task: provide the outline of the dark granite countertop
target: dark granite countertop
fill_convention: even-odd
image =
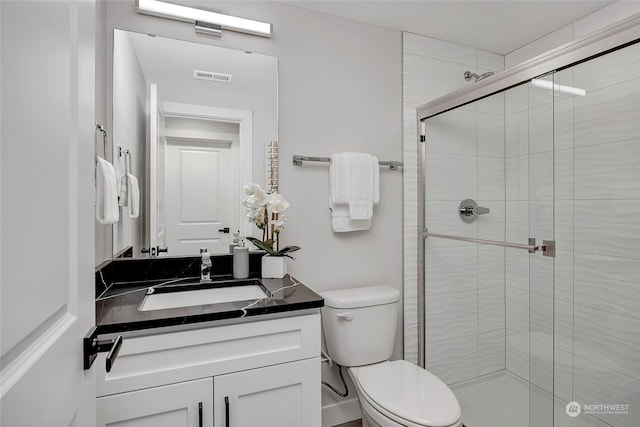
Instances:
[[[169,284],[167,279],[140,280],[142,281],[113,284],[96,299],[96,323],[99,334],[105,334],[210,321],[245,317],[322,307],[325,301],[314,292],[288,275],[281,279],[263,279],[253,273],[249,279],[238,280],[255,280],[273,294],[270,298],[260,300],[248,307],[253,301],[243,301],[144,311],[138,309],[149,287],[164,284],[156,288],[158,294],[170,290],[175,291],[180,289],[189,290],[220,286],[221,280],[228,286],[234,282],[232,276],[221,275],[211,278],[215,281],[210,284],[181,285],[181,281],[187,281],[188,277],[177,282],[173,278]],[[198,282],[197,278],[190,281]]]

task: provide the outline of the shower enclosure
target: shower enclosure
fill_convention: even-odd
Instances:
[[[640,18],[632,19],[590,38],[576,42],[418,108],[419,133],[424,136],[419,155],[421,178],[420,287],[419,291],[421,352],[420,359],[426,368],[450,385],[461,403],[465,427],[640,426],[640,42]]]

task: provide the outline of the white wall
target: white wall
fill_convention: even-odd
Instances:
[[[503,57],[493,53],[405,32],[403,36],[404,116],[404,161],[405,165],[404,188],[404,300],[405,310],[404,329],[405,359],[416,362],[418,353],[417,315],[418,230],[422,227],[418,222],[417,159],[418,152],[416,110],[418,106],[472,83],[463,78],[466,70],[479,74],[489,71],[501,71],[504,67]],[[462,149],[450,140],[436,141],[427,142],[428,158],[427,166],[442,167],[436,174],[434,184],[441,189],[438,203],[452,205],[452,209],[428,212],[433,224],[451,222],[465,226],[455,215],[455,209],[461,200],[478,196],[478,162],[494,161],[503,156],[503,151],[498,150],[482,151],[483,131],[493,130],[492,123],[502,124],[503,107],[502,102],[482,103],[479,108],[474,105],[463,120],[470,129],[466,139],[460,141]],[[448,330],[433,339],[440,343],[429,347],[433,352],[428,356],[434,364],[429,369],[434,369],[448,381],[454,382],[461,379],[455,372],[461,362],[467,368],[456,372],[479,372],[478,335],[480,328],[472,334]],[[462,188],[470,188],[465,194],[455,194],[457,202],[449,200],[450,196],[444,194],[460,183],[457,178],[448,174],[453,170],[461,170],[460,164],[471,164],[475,171],[470,181],[462,184]],[[478,293],[474,292],[474,297],[467,301],[467,313],[476,324],[480,314]],[[482,287],[496,288],[500,283],[500,278],[486,282],[478,283],[476,272],[465,284],[475,289]],[[429,279],[430,288],[439,287],[446,276],[433,276],[439,263],[431,263]],[[451,253],[461,265],[466,263],[470,268],[478,263],[478,254],[473,250],[468,260],[456,258],[461,254]],[[474,357],[460,357],[461,353],[453,350],[463,342],[472,343],[468,353]],[[446,317],[460,314],[452,301],[442,315]],[[429,301],[442,302],[454,295],[446,290],[446,285],[443,293]],[[499,203],[493,200],[492,220],[500,215]],[[453,357],[457,357],[458,363],[443,363]],[[464,125],[462,121],[454,120],[452,125]],[[476,225],[470,226],[477,233],[478,229]],[[443,138],[445,129],[440,129]],[[428,161],[438,158],[436,163]]]
[[[279,110],[280,190],[291,203],[287,227],[282,236],[283,244],[299,244],[303,249],[296,253],[296,261],[290,264],[290,273],[316,291],[357,286],[387,284],[402,290],[402,171],[381,170],[381,204],[375,208],[371,231],[336,235],[331,232],[328,204],[328,169],[326,164],[306,164],[302,167],[293,167],[291,160],[293,154],[324,156],[341,151],[362,151],[374,153],[382,160],[400,160],[402,153],[402,102],[401,33],[277,3],[257,2],[208,2],[209,6],[230,14],[267,21],[274,25],[274,36],[269,40],[226,31],[219,40],[194,34],[193,25],[137,14],[130,2],[109,2],[108,31],[117,28],[240,49],[277,56],[279,60]],[[402,357],[402,317],[400,316],[394,358]],[[348,420],[354,413],[342,415],[338,406],[332,419],[336,424]],[[337,401],[330,392],[324,392],[322,401],[327,405]],[[337,377],[324,370],[323,377],[337,384]]]
[[[146,216],[145,199],[147,183],[146,176],[146,131],[147,127],[146,112],[147,83],[142,72],[132,41],[129,34],[120,32],[115,40],[115,45],[113,61],[106,61],[113,64],[113,73],[115,77],[112,82],[113,94],[113,123],[111,127],[113,146],[113,163],[118,180],[125,172],[127,159],[124,152],[119,156],[118,146],[130,151],[131,173],[138,178],[140,193],[140,217],[133,219],[128,217],[128,207],[120,207],[120,220],[113,227],[113,253],[118,253],[129,247],[133,247],[134,256],[139,255],[144,240],[144,220]]]

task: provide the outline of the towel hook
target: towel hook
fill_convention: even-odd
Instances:
[[[102,132],[103,136],[103,154],[106,158],[107,137],[107,132],[101,123],[96,123],[96,129],[101,132]]]

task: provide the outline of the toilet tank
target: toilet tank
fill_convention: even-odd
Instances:
[[[393,351],[395,340],[399,295],[398,290],[388,286],[372,286],[329,291],[322,293],[325,305],[322,309],[322,322],[328,355],[338,364],[346,367],[366,365],[381,362],[389,359]]]

